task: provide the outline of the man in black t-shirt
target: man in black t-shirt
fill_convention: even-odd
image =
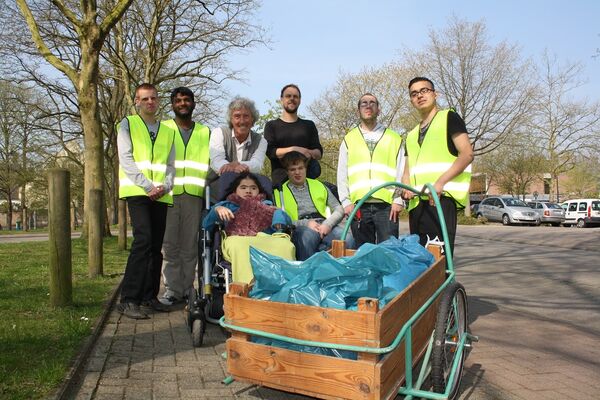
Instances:
[[[287,84],[281,91],[281,102],[283,109],[281,118],[267,122],[264,129],[264,137],[268,143],[266,155],[270,159],[272,172],[271,176],[274,187],[287,180],[287,171],[281,163],[281,159],[286,154],[292,151],[300,152],[310,160],[307,172],[307,178],[316,179],[320,174],[320,167],[317,160],[321,159],[323,151],[319,138],[317,129],[313,121],[299,118],[297,113],[301,100],[300,90],[296,84]]]
[[[439,110],[436,103],[437,95],[432,81],[427,78],[417,77],[410,81],[408,86],[411,103],[420,114],[421,122],[408,133],[406,141],[406,161],[402,182],[419,189],[426,183],[431,183],[439,197],[449,238],[450,248],[453,252],[457,223],[457,209],[464,209],[468,203],[469,187],[471,172],[470,165],[473,160],[473,151],[464,121],[454,110]],[[402,197],[410,201],[408,205],[410,232],[419,235],[421,244],[425,245],[428,239],[442,238],[439,220],[432,197],[415,195],[412,191],[402,190]]]

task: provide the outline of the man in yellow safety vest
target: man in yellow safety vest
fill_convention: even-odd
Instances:
[[[163,240],[168,206],[173,204],[172,191],[175,172],[174,163],[175,158],[174,137],[174,130],[156,118],[159,102],[156,87],[145,82],[137,87],[135,93],[135,104],[139,114],[125,117],[118,125],[117,142],[120,168],[119,175],[119,198],[126,198],[134,236],[123,279],[121,293],[121,300],[116,309],[122,314],[132,319],[148,319],[145,310],[168,311],[167,307],[160,303],[157,298],[159,290],[162,261],[161,249]]]
[[[193,286],[198,255],[198,233],[200,227],[205,185],[209,167],[209,141],[210,131],[208,127],[191,119],[195,106],[194,93],[188,87],[177,87],[171,93],[171,106],[176,118],[163,122],[175,131],[174,143],[176,151],[175,165],[176,171],[173,189],[173,207],[169,208],[167,215],[166,229],[163,244],[163,278],[165,286],[165,292],[160,302],[169,306],[182,302]]]
[[[364,93],[358,101],[358,114],[361,122],[346,134],[340,146],[337,174],[338,193],[346,214],[352,212],[356,203],[372,189],[384,183],[392,181],[401,181],[404,160],[401,148],[402,140],[399,134],[379,123],[377,119],[380,111],[377,98],[369,93]],[[398,214],[403,205],[402,199],[396,195],[395,187],[387,187],[374,192],[361,207],[360,217],[353,220],[352,230],[357,246],[367,243],[379,243],[393,236],[398,237]]]
[[[417,77],[410,81],[408,86],[411,103],[420,114],[421,122],[408,133],[406,141],[406,167],[402,181],[420,190],[426,183],[432,183],[440,200],[449,237],[451,250],[454,246],[457,222],[457,208],[463,209],[467,205],[471,175],[471,163],[474,157],[472,148],[464,121],[454,110],[439,110],[436,102],[437,96],[433,82],[429,78]],[[439,219],[432,199],[428,196],[416,196],[412,191],[403,190],[402,195],[408,202],[410,232],[419,235],[421,244],[425,245],[429,239],[442,238]]]

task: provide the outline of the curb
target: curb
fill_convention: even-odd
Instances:
[[[111,294],[106,302],[102,313],[99,317],[91,335],[86,338],[76,353],[66,376],[61,385],[54,396],[48,398],[55,400],[66,400],[72,398],[72,392],[81,377],[85,365],[93,348],[102,332],[108,318],[116,301],[122,285],[122,279]]]

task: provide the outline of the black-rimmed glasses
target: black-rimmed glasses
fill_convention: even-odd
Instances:
[[[433,91],[435,90],[427,87],[424,87],[417,91],[417,90],[410,92],[410,94],[409,94],[411,98],[416,98],[419,94],[421,95],[425,95],[431,92],[435,92]]]

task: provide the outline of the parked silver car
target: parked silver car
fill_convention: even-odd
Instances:
[[[477,217],[484,217],[491,221],[501,221],[504,225],[517,224],[540,225],[540,218],[537,213],[530,208],[526,203],[516,198],[508,197],[488,197],[480,203],[477,213]]]
[[[558,226],[565,221],[565,211],[560,205],[556,203],[536,201],[533,201],[526,203],[539,215],[541,223],[549,223],[553,226]]]

